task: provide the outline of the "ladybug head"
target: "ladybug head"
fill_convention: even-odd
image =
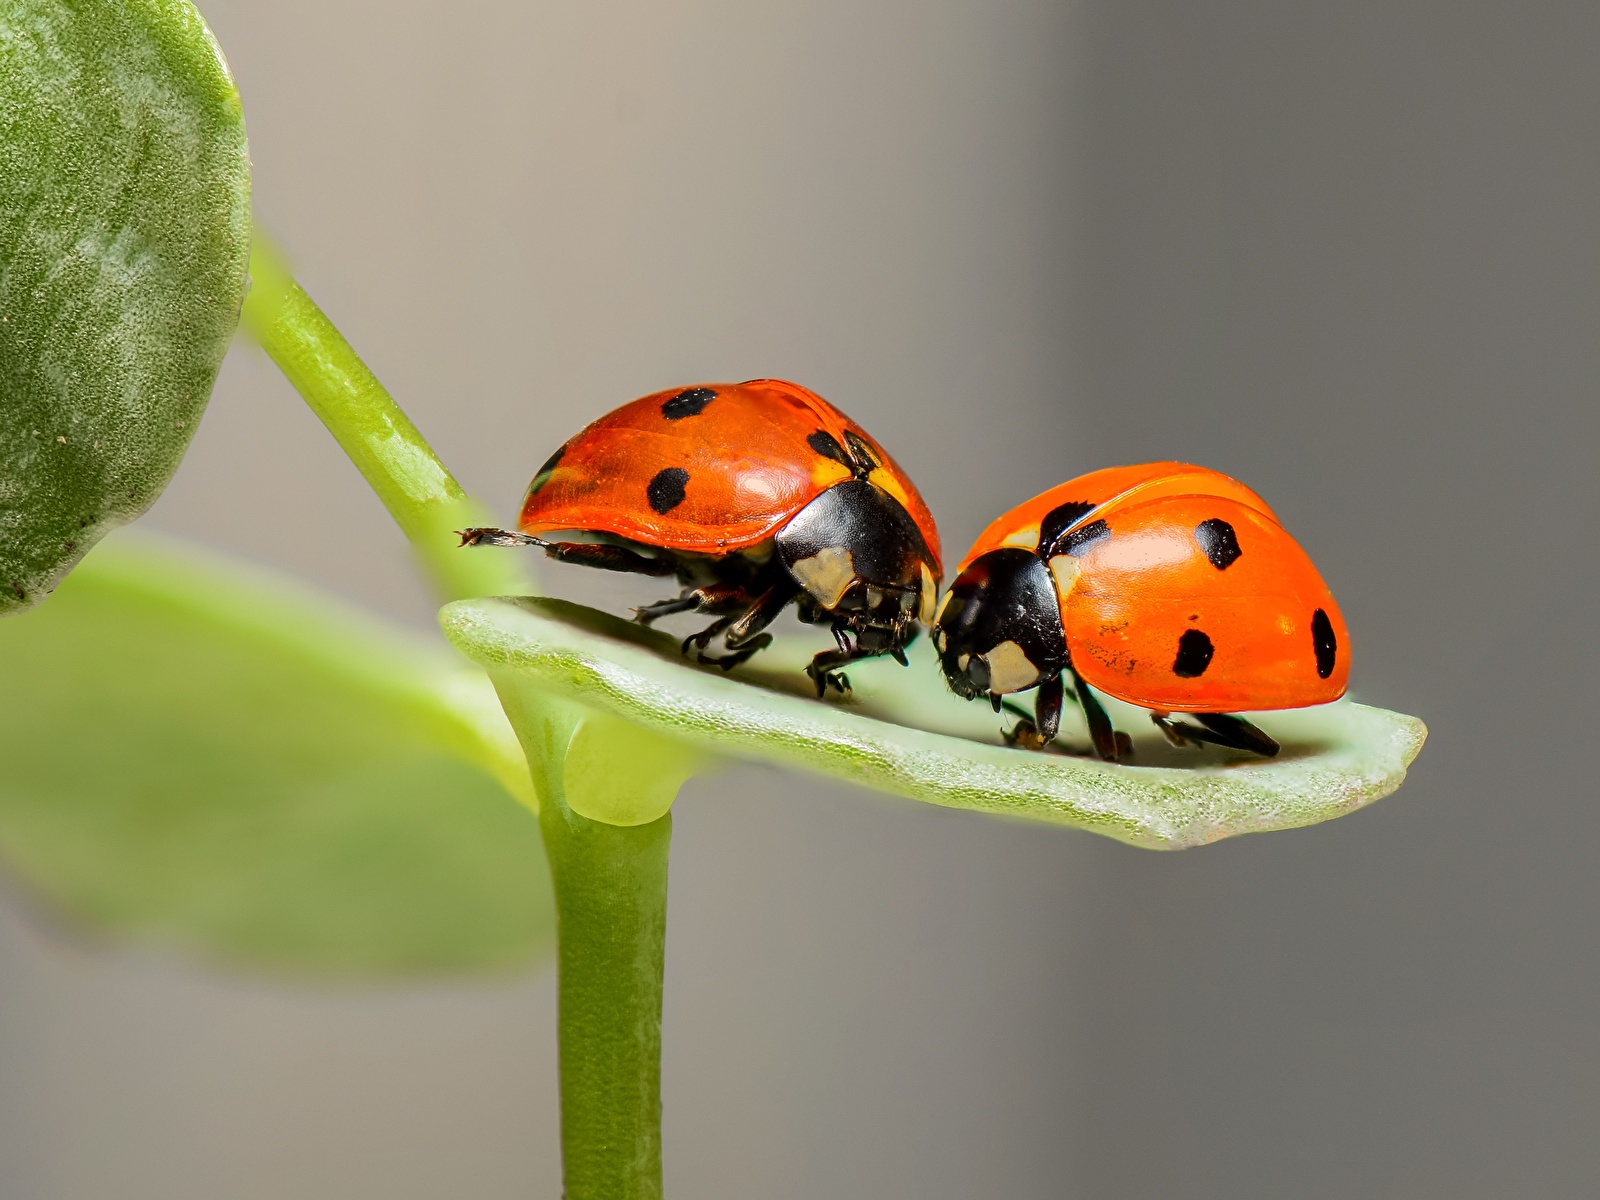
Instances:
[[[815,606],[858,635],[861,648],[869,653],[887,652],[908,644],[915,635],[918,621],[931,623],[937,586],[932,556],[918,527],[902,505],[879,487],[862,479],[850,479],[828,488],[797,513],[775,536],[778,557]]]
[[[1007,548],[991,551],[974,560],[951,585],[934,625],[931,637],[950,688],[965,699],[1023,691],[1063,670],[1068,660],[1059,607],[1050,572],[1036,553],[1022,549]]]

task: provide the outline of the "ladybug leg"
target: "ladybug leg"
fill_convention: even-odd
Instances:
[[[691,606],[695,611],[711,614],[720,614],[718,619],[701,631],[685,639],[683,643],[683,653],[688,655],[691,645],[699,654],[699,662],[716,664],[720,659],[704,653],[714,639],[741,622],[753,612],[758,611],[771,593],[765,593],[759,598],[752,597],[748,589],[742,584],[712,584],[693,590],[680,599],[692,600]],[[746,631],[752,635],[759,630],[760,625]],[[771,622],[771,615],[761,625]],[[785,603],[793,593],[784,596]]]
[[[831,630],[840,652],[846,656],[848,662],[848,657],[854,654],[855,647],[850,643],[845,626],[836,622],[832,625]]]
[[[542,539],[529,535],[492,528],[480,527],[473,527],[455,531],[461,539],[460,547],[483,545],[526,545],[543,547],[550,544]]]
[[[1274,757],[1280,752],[1280,745],[1274,739],[1245,719],[1233,714],[1196,713],[1194,717],[1206,727],[1212,738],[1220,744],[1234,748],[1252,751],[1265,757]]]
[[[661,601],[634,609],[635,619],[646,626],[664,616],[690,611],[723,616],[740,614],[753,603],[749,590],[743,585],[718,583],[695,588],[686,588],[679,597]],[[705,640],[697,643],[702,650],[727,625],[718,625],[715,629],[705,632]],[[685,646],[702,636],[698,634],[685,642]]]
[[[676,598],[668,599],[638,607],[633,610],[636,621],[647,626],[659,618],[677,613],[699,609],[701,602],[699,596],[692,590]]]
[[[1152,711],[1150,715],[1152,721],[1162,733],[1168,742],[1175,747],[1184,748],[1199,746],[1201,738],[1187,736],[1191,731],[1197,734],[1205,732],[1194,727],[1172,721],[1168,713]]]
[[[1042,750],[1053,741],[1058,733],[1066,691],[1061,674],[1058,673],[1038,684],[1033,718],[1023,716],[1005,737],[1008,744],[1031,750]]]
[[[799,588],[785,582],[776,584],[751,603],[741,614],[718,622],[724,634],[723,644],[729,653],[717,656],[704,654],[704,643],[697,657],[699,663],[718,666],[729,671],[772,643],[772,635],[763,631],[793,598]]]
[[[842,696],[850,693],[851,687],[847,676],[835,668],[857,661],[877,656],[884,651],[876,649],[867,650],[851,642],[847,625],[837,619],[831,628],[839,649],[819,652],[806,667],[806,672],[816,686],[818,697],[824,697],[830,686]]]
[[[824,697],[830,685],[842,695],[848,694],[850,689],[847,677],[833,669],[850,661],[855,657],[856,649],[850,642],[846,626],[836,619],[830,627],[838,648],[834,650],[818,652],[807,666],[806,671],[816,688],[818,698]]]
[[[573,563],[606,570],[652,576],[668,576],[676,573],[676,564],[670,560],[645,556],[623,547],[598,543],[548,542],[530,538],[532,544],[542,545],[548,557],[567,563]],[[496,542],[492,544],[511,544],[503,542]]]
[[[762,646],[770,644],[771,636],[762,632],[781,612],[795,596],[800,588],[785,581],[770,588],[737,618],[726,634],[725,643],[730,650],[741,650],[754,640],[763,637]]]
[[[1115,762],[1126,741],[1128,750],[1131,750],[1131,742],[1124,737],[1119,738],[1111,723],[1109,716],[1089,686],[1077,673],[1072,671],[1078,700],[1085,717],[1096,753],[1105,761]]]
[[[816,686],[818,698],[824,697],[829,687],[833,688],[842,696],[850,693],[849,677],[834,669],[860,657],[843,649],[818,652],[806,668],[806,672]]]
[[[684,639],[680,651],[688,656],[691,646],[698,652],[701,658],[705,658],[704,652],[711,642],[734,622],[734,617],[725,616],[717,619],[704,629]]]
[[[1170,720],[1166,714],[1152,713],[1152,720],[1174,746],[1195,746],[1205,743],[1252,752],[1267,757],[1274,757],[1279,753],[1280,745],[1263,731],[1243,718],[1230,714],[1215,714],[1199,713],[1189,714],[1202,723],[1202,727]]]

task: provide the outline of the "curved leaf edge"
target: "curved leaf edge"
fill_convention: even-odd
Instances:
[[[500,691],[521,690],[535,706],[539,696],[553,694],[721,756],[777,762],[920,801],[1073,826],[1148,849],[1182,849],[1242,834],[1308,826],[1355,811],[1397,790],[1426,738],[1426,726],[1413,717],[1346,701],[1318,708],[1267,714],[1260,719],[1286,746],[1277,760],[1205,760],[1197,767],[1130,766],[1059,754],[1039,754],[869,716],[879,675],[853,669],[859,703],[827,702],[689,665],[678,657],[674,640],[597,611],[541,597],[457,601],[441,610],[441,626],[454,645],[493,674]],[[907,686],[920,690],[930,707],[950,701],[925,646],[913,658],[911,682],[879,696],[881,711],[906,721],[926,718],[907,699]]]

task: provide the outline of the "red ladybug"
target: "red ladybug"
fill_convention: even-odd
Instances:
[[[904,648],[931,619],[942,570],[935,522],[911,481],[868,433],[815,393],[784,380],[764,379],[738,384],[705,384],[646,395],[595,421],[554,453],[534,477],[522,507],[518,534],[490,529],[461,530],[463,544],[536,544],[557,560],[655,576],[677,576],[682,594],[634,611],[643,624],[672,613],[697,611],[717,619],[684,642],[702,662],[732,668],[772,642],[764,628],[793,600],[803,622],[830,625],[838,648],[817,653],[807,670],[821,697],[829,686],[845,692],[849,681],[835,669],[853,660],[888,653],[905,664]],[[582,540],[547,540],[542,535],[559,531],[578,535]],[[720,653],[706,651],[720,637]]]
[[[987,693],[998,712],[1004,695],[1037,687],[1035,719],[1021,721],[1007,740],[1038,750],[1055,738],[1070,673],[1098,755],[1113,761],[1127,738],[1115,731],[1094,690],[1144,708],[1174,744],[1207,742],[1274,756],[1278,743],[1234,712],[1305,707],[1333,701],[1346,691],[1349,669],[1349,636],[1338,606],[1311,561],[1259,496],[1231,477],[1188,464],[1165,462],[1096,471],[1040,494],[992,523],[961,562],[931,634],[950,688],[968,699]],[[1170,720],[1173,713],[1191,713],[1199,725]]]

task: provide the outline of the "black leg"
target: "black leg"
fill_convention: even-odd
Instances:
[[[794,597],[799,588],[786,580],[775,585],[753,600],[746,599],[746,606],[742,612],[720,618],[705,630],[684,641],[684,653],[695,645],[697,662],[730,670],[771,644],[772,638],[764,629]],[[728,652],[717,656],[705,652],[709,644],[719,634],[723,635],[723,644]],[[730,603],[731,595],[716,595],[709,600],[714,604]]]
[[[738,615],[755,603],[748,589],[738,584],[711,584],[703,587],[685,590],[676,598],[661,601],[634,609],[636,620],[647,625],[663,616],[689,611],[718,615]],[[706,641],[699,643],[703,649],[713,634],[706,634]],[[719,625],[714,632],[720,632],[725,626]]]
[[[786,579],[771,587],[743,612],[729,629],[725,641],[730,650],[741,650],[757,636],[766,638],[762,645],[770,644],[771,636],[762,632],[782,611],[799,591],[798,586]]]
[[[1065,688],[1060,672],[1039,683],[1035,705],[1037,731],[1042,745],[1049,745],[1058,734],[1065,696]]]
[[[1024,716],[1006,736],[1007,743],[1031,750],[1042,750],[1053,742],[1058,733],[1066,691],[1061,674],[1058,673],[1038,684],[1033,717]]]
[[[734,617],[725,616],[717,619],[704,629],[684,639],[681,648],[681,653],[688,655],[692,646],[704,659],[704,651],[714,639],[733,623]]]
[[[1274,739],[1245,719],[1232,714],[1195,713],[1194,717],[1211,732],[1219,744],[1254,752],[1265,757],[1274,757],[1280,752],[1280,746]]]
[[[555,542],[545,544],[546,555],[562,562],[573,563],[606,570],[660,577],[674,575],[677,569],[676,564],[668,559],[659,559],[639,554],[623,547],[596,543]]]
[[[1192,727],[1170,720],[1170,714],[1160,712],[1150,712],[1150,718],[1172,746],[1179,748],[1189,748],[1201,744],[1200,737],[1190,738],[1186,732],[1192,730],[1197,734],[1204,734],[1204,730],[1196,730]]]
[[[851,662],[878,656],[883,651],[863,649],[859,644],[852,645],[845,626],[836,622],[833,631],[839,649],[817,653],[806,669],[816,687],[819,698],[825,695],[830,686],[842,695],[850,693],[849,677],[835,669]]]
[[[659,618],[681,612],[698,610],[701,601],[694,591],[686,591],[684,595],[638,607],[633,610],[635,618],[638,622],[647,626]]]
[[[1117,760],[1120,747],[1118,738],[1108,715],[1090,687],[1074,669],[1073,677],[1079,703],[1088,725],[1092,743],[1098,756],[1104,760],[1113,762]]]
[[[1249,722],[1231,714],[1187,714],[1202,722],[1202,727],[1171,720],[1165,714],[1152,713],[1152,720],[1174,746],[1184,746],[1205,743],[1252,752],[1267,757],[1275,757],[1281,749],[1276,741]]]

